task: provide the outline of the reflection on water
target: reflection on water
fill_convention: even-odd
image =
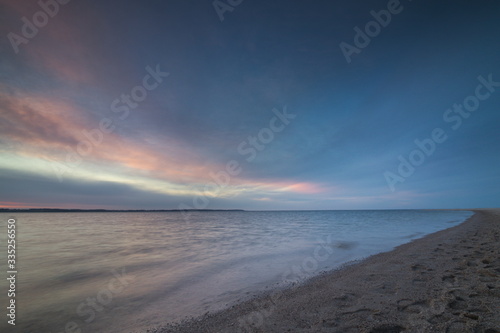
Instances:
[[[190,316],[220,309],[271,286],[281,286],[288,282],[311,276],[322,270],[333,268],[349,260],[359,259],[378,252],[389,250],[395,246],[435,231],[453,226],[471,216],[472,212],[432,211],[306,211],[298,212],[191,212],[187,222],[179,212],[148,213],[15,213],[17,221],[18,263],[17,325],[12,332],[84,332],[126,332],[139,331]],[[0,236],[1,242],[5,244],[7,234],[5,229]],[[0,220],[5,221],[13,214],[0,214]],[[0,328],[3,332],[6,327],[6,321],[1,321]],[[5,280],[1,287],[7,287]]]

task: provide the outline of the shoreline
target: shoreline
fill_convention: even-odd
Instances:
[[[422,238],[401,245],[390,251],[377,254],[334,270],[322,273],[292,287],[271,291],[218,312],[159,328],[148,329],[149,333],[212,332],[365,332],[371,333],[394,332],[471,332],[500,333],[500,320],[493,309],[500,308],[500,209],[471,209],[475,214],[459,225],[427,235]]]

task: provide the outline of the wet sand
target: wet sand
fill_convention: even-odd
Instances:
[[[375,255],[359,263],[315,277],[303,284],[284,290],[278,290],[260,297],[234,306],[226,310],[187,321],[179,325],[148,330],[155,333],[194,332],[353,332],[387,333],[394,332],[500,333],[500,209],[475,210],[476,214],[461,225],[435,233],[396,248],[392,251]]]

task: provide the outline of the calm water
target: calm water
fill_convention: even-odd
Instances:
[[[38,213],[0,214],[2,252],[6,252],[7,219],[14,216],[17,221],[17,316],[15,329],[6,323],[6,280],[2,278],[2,319],[0,331],[7,332],[70,332],[77,326],[83,332],[126,332],[141,331],[189,316],[220,309],[272,287],[281,287],[350,261],[388,250],[394,247],[433,232],[459,224],[473,214],[465,211],[306,211],[302,212],[191,212],[187,220],[179,212],[149,213]],[[6,277],[5,253],[0,267]]]

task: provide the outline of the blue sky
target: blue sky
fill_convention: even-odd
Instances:
[[[237,208],[250,209],[349,209],[498,207],[500,201],[499,108],[500,103],[499,24],[500,4],[493,1],[279,1],[231,1],[180,1],[43,1],[44,7],[33,1],[0,1],[1,58],[0,67],[0,207],[108,208],[113,209]],[[356,33],[361,29],[371,41],[346,58],[340,43],[356,46]],[[428,143],[435,129],[442,129],[441,142]],[[434,147],[426,153],[414,143],[416,139]],[[375,22],[373,11],[388,21],[385,27]],[[454,106],[465,103],[471,111],[454,112]]]

